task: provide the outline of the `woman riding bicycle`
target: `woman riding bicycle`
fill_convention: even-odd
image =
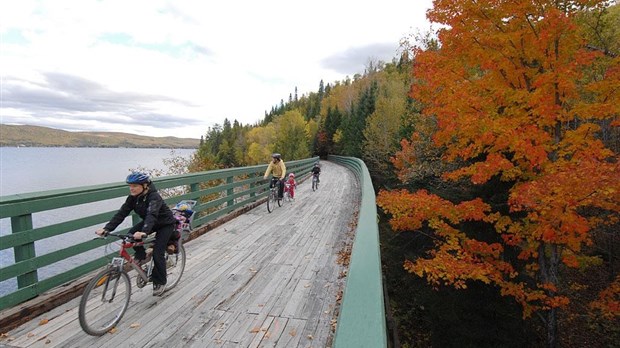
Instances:
[[[272,179],[270,184],[270,188],[274,187],[277,183],[279,189],[278,192],[278,199],[283,199],[284,181],[286,171],[286,167],[284,163],[281,159],[281,155],[278,153],[273,153],[272,156],[272,160],[269,164],[267,169],[264,175],[264,179],[267,179],[268,175],[272,172]]]
[[[152,274],[154,296],[160,296],[164,292],[167,281],[166,272],[165,253],[168,242],[174,234],[175,227],[177,222],[171,210],[165,203],[147,174],[140,172],[132,172],[126,179],[130,193],[125,202],[118,211],[104,227],[95,232],[99,235],[105,235],[117,228],[132,211],[139,215],[143,220],[129,230],[129,234],[133,234],[134,239],[139,240],[152,233],[157,231],[153,251],[153,258],[154,268]],[[143,246],[135,246],[134,258],[139,261],[146,260],[146,253]]]

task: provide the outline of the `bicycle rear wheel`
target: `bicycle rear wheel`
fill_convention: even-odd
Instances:
[[[166,264],[167,278],[166,291],[171,289],[175,287],[179,282],[183,273],[185,265],[186,260],[186,256],[185,249],[180,239],[177,246],[178,248],[178,253],[170,253],[172,254],[166,252],[165,256]]]
[[[317,180],[314,178],[313,177],[312,184],[312,190],[315,191],[317,187]]]
[[[129,277],[127,273],[112,269],[108,269],[100,272],[89,282],[85,289],[80,302],[79,311],[79,321],[82,328],[87,334],[95,336],[100,336],[104,334],[114,327],[121,319],[128,307],[131,294],[131,285]]]

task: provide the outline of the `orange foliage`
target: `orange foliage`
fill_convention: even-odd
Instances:
[[[414,78],[419,82],[412,87],[411,96],[423,105],[422,115],[437,121],[437,128],[432,137],[435,147],[443,149],[442,161],[462,166],[444,174],[442,179],[455,181],[466,177],[475,185],[486,184],[493,176],[513,184],[507,204],[511,212],[502,215],[480,199],[455,204],[429,192],[381,191],[377,198],[378,205],[391,215],[390,224],[394,230],[418,230],[426,225],[434,231],[436,246],[428,258],[405,262],[406,270],[426,278],[432,285],[447,284],[464,289],[470,279],[498,285],[503,295],[514,297],[523,307],[525,317],[536,311],[565,306],[570,300],[559,292],[561,282],[549,268],[557,268],[560,262],[569,267],[578,267],[581,248],[591,242],[590,232],[605,221],[581,215],[583,208],[594,207],[616,214],[620,213],[620,161],[618,155],[607,149],[599,139],[601,122],[614,126],[620,126],[620,58],[607,58],[587,49],[575,20],[577,13],[602,4],[602,0],[580,2],[581,7],[560,8],[556,1],[489,1],[435,0],[427,18],[444,26],[437,34],[442,46],[439,50],[415,49]],[[419,133],[401,142],[402,149],[392,160],[401,180],[411,177],[410,171],[419,165],[421,144]],[[481,242],[459,230],[459,224],[465,221],[480,221],[493,225],[503,244]],[[536,274],[537,286],[515,281],[518,271],[504,259],[503,251],[506,246],[519,248],[519,259],[527,262],[523,275]],[[615,300],[605,293],[597,308],[618,312],[617,287]],[[605,67],[604,73],[595,81],[587,80],[585,71],[595,64]],[[553,252],[542,252],[551,245]]]
[[[620,317],[620,275],[618,275],[613,283],[599,294],[599,298],[591,304],[592,308],[599,311],[603,317],[607,318],[611,320]]]

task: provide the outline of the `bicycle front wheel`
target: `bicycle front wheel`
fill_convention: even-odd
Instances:
[[[131,294],[131,285],[129,277],[127,273],[112,269],[107,269],[97,274],[89,283],[85,289],[80,302],[79,311],[79,321],[82,328],[87,334],[95,336],[100,336],[104,334],[114,327],[121,319],[128,307]]]
[[[167,279],[166,290],[169,290],[175,287],[179,282],[183,273],[185,265],[186,260],[186,256],[185,249],[181,241],[178,241],[178,252],[169,254],[170,253],[165,254],[166,265]]]
[[[273,192],[271,192],[268,198],[267,203],[267,209],[269,213],[272,212],[275,207],[275,197],[273,194]]]

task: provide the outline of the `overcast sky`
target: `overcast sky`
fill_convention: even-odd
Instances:
[[[244,124],[253,124],[263,119],[265,113],[298,88],[298,96],[317,91],[321,79],[326,85],[363,71],[369,60],[390,62],[399,52],[399,41],[429,27],[425,14],[432,0],[385,0],[370,3],[356,0],[320,0],[306,1],[282,0],[192,1],[136,0],[15,0],[0,3],[0,115],[2,124],[29,124],[75,131],[116,131],[152,136],[168,136],[200,138],[213,124],[236,119]]]

